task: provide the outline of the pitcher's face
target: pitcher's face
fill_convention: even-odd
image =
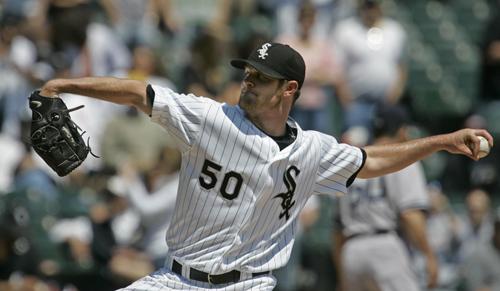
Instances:
[[[278,104],[283,92],[283,83],[281,80],[272,78],[263,74],[251,67],[245,67],[245,75],[241,85],[241,92],[239,102],[239,106],[247,112],[250,113],[255,113],[263,110],[270,109]]]

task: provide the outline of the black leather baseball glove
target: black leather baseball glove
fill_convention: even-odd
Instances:
[[[36,153],[60,176],[65,176],[80,165],[85,159],[90,151],[90,147],[84,141],[82,136],[85,132],[80,133],[81,129],[71,119],[69,112],[83,108],[83,105],[76,107],[72,109],[68,109],[62,99],[41,96],[39,90],[32,92],[29,98],[29,106],[32,111],[31,134],[31,143]]]

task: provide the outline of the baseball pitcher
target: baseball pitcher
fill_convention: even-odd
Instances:
[[[219,103],[207,98],[177,93],[169,89],[150,85],[140,81],[102,77],[98,78],[60,79],[51,80],[41,88],[40,95],[48,97],[71,93],[136,107],[151,117],[152,121],[158,123],[175,138],[177,147],[183,153],[176,209],[166,236],[169,255],[164,267],[128,286],[125,290],[201,290],[209,288],[216,290],[272,290],[276,283],[272,271],[286,264],[292,248],[297,225],[297,216],[309,197],[316,194],[345,194],[348,187],[356,177],[371,178],[399,170],[439,150],[445,150],[477,159],[479,142],[478,135],[482,135],[493,145],[493,137],[486,130],[466,129],[449,134],[434,136],[395,145],[367,147],[363,149],[340,143],[333,137],[314,131],[303,131],[295,121],[288,117],[295,100],[299,97],[306,70],[302,57],[290,46],[277,43],[265,43],[255,49],[247,59],[238,59],[231,62],[234,67],[244,70],[238,106]]]

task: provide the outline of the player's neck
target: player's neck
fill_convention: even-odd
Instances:
[[[248,119],[257,127],[261,130],[268,135],[276,137],[284,136],[286,133],[286,124],[290,110],[290,105],[280,103],[277,105],[264,108],[260,108],[259,110],[245,110],[245,114]]]
[[[265,110],[267,111],[253,112],[245,111],[245,116],[258,128],[266,134],[271,136],[275,136],[277,137],[285,135],[286,131],[286,122],[288,118],[288,114],[285,115],[280,112],[269,110]]]
[[[281,122],[275,121],[268,119],[250,119],[252,122],[257,127],[266,134],[270,136],[278,137],[282,136],[286,134],[286,120],[285,122]]]

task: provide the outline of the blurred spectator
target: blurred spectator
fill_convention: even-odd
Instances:
[[[13,171],[9,173],[13,176],[13,180],[9,190],[13,192],[27,192],[35,190],[43,199],[51,202],[58,199],[59,190],[54,180],[45,172],[45,168],[41,167],[35,158],[35,154],[30,144],[31,119],[23,119],[20,123],[20,132],[19,137],[20,145],[23,150],[22,156],[18,157],[17,163]]]
[[[355,13],[356,5],[356,1],[348,0],[310,0],[317,14],[317,21],[312,29],[312,33],[316,36],[324,37],[330,33],[332,28],[336,26],[339,21],[351,16]],[[268,1],[274,4],[277,24],[277,28],[278,34],[296,34],[300,28],[296,25],[298,24],[295,20],[299,14],[301,0],[278,0],[274,1]]]
[[[217,31],[221,34],[220,37],[228,37],[230,36],[235,43],[240,43],[248,38],[253,33],[269,33],[268,38],[275,34],[274,26],[269,16],[260,4],[260,1],[248,0],[239,1],[231,0],[217,0],[217,12],[214,18],[210,21],[209,26],[215,31]]]
[[[106,188],[103,192],[98,194],[102,197],[101,201],[93,205],[90,211],[90,216],[92,223],[92,230],[93,236],[91,244],[93,258],[97,265],[102,276],[102,280],[108,284],[114,289],[122,287],[143,276],[153,271],[153,265],[150,259],[144,254],[134,247],[134,245],[138,238],[139,228],[140,223],[138,214],[130,207],[127,199],[122,192],[113,192]]]
[[[482,51],[482,64],[480,96],[482,101],[488,102],[494,100],[500,100],[500,32],[498,28],[500,25],[500,1],[493,1],[492,7],[497,9],[492,10],[494,14],[490,21],[489,25],[486,26],[483,42],[481,47]]]
[[[25,153],[25,149],[23,143],[17,138],[3,132],[0,132],[0,152],[2,153],[0,156],[0,195],[9,191],[13,183],[13,174],[16,167],[19,163],[23,157]]]
[[[39,195],[42,195],[44,199],[53,200],[57,199],[58,194],[58,190],[54,182],[51,178],[42,168],[38,167],[33,158],[33,154],[31,150],[27,150],[25,154],[15,170],[14,174],[13,189],[15,191],[28,191],[36,189]]]
[[[229,81],[230,75],[227,68],[228,56],[220,53],[227,51],[227,44],[217,32],[206,26],[198,26],[195,37],[190,45],[191,61],[186,64],[182,71],[181,78],[181,91],[218,100],[218,96],[222,91],[227,82]]]
[[[43,22],[43,25],[48,24],[49,30],[49,38],[53,51],[66,51],[70,56],[74,56],[84,44],[86,40],[87,28],[91,21],[93,12],[91,4],[89,0],[71,0],[67,1],[55,0],[41,0],[39,7],[39,16]]]
[[[165,35],[170,35],[178,30],[178,24],[173,11],[171,0],[145,0],[141,1],[131,0],[102,0],[100,1],[112,23],[122,40],[130,47],[138,45],[149,45],[155,47],[160,47],[165,39]]]
[[[130,165],[123,167],[123,172],[121,176],[113,180],[113,184],[127,195],[131,207],[139,214],[141,223],[142,235],[138,245],[154,262],[155,268],[159,268],[163,266],[168,250],[165,238],[166,231],[169,226],[174,211],[179,181],[179,172],[181,160],[181,156],[179,152],[173,148],[167,146],[160,152],[156,164],[139,176]]]
[[[466,216],[461,219],[460,228],[460,240],[461,238],[460,255],[461,259],[468,256],[472,250],[473,250],[479,245],[483,245],[490,241],[493,233],[493,219],[491,211],[491,203],[489,195],[487,192],[481,189],[471,189],[466,196],[466,209],[467,211]]]
[[[125,114],[120,114],[111,119],[104,127],[102,138],[101,151],[102,158],[105,165],[118,169],[125,164],[130,164],[135,168],[141,172],[149,169],[157,162],[157,157],[170,138],[163,133],[162,129],[150,122],[147,117],[141,114],[134,108],[129,108]],[[143,140],[148,140],[147,144]]]
[[[79,53],[72,66],[72,76],[77,77],[92,76],[117,75],[129,69],[131,64],[131,59],[130,52],[124,44],[109,27],[99,23],[90,23],[86,32],[86,41],[83,47],[80,47]]]
[[[1,210],[0,213],[0,281],[8,279],[12,272],[14,272],[16,264],[14,261],[15,257],[14,252],[14,244],[16,240],[19,236],[17,229],[11,225],[5,210]],[[3,206],[4,199],[0,198],[0,202]]]
[[[358,126],[365,126],[369,128],[373,114],[375,103],[381,101],[393,104],[398,103],[406,83],[406,70],[404,64],[406,33],[401,25],[396,21],[383,16],[382,8],[379,0],[360,0],[359,15],[339,22],[332,35],[336,51],[343,66],[349,86],[354,97],[345,109],[345,127]]]
[[[72,77],[92,76],[116,75],[116,73],[129,68],[131,59],[130,54],[123,42],[110,28],[103,24],[94,21],[94,16],[96,12],[90,0],[41,0],[37,14],[39,26],[43,27],[48,26],[49,30],[49,41],[51,52],[60,57],[70,64]]]
[[[9,278],[9,280],[4,282],[0,281],[0,290],[7,291],[13,291],[17,290],[28,291],[51,290],[58,290],[59,286],[53,283],[47,282],[40,278],[32,275],[26,275],[17,273]],[[68,286],[68,290],[72,291],[72,289]]]
[[[162,86],[170,88],[174,91],[176,89],[174,85],[170,80],[165,77],[166,74],[164,69],[159,63],[159,58],[151,47],[144,45],[138,45],[133,48],[132,63],[132,67],[128,71],[127,77],[133,79],[147,82],[155,85]]]
[[[427,224],[428,240],[438,259],[439,269],[438,286],[439,290],[455,290],[459,281],[458,264],[458,250],[460,241],[459,236],[459,218],[454,212],[449,203],[448,197],[443,193],[439,184],[435,183],[430,183],[428,189],[431,203],[431,207],[427,219]]]
[[[87,216],[79,216],[79,217],[59,219],[52,227],[49,232],[52,240],[57,243],[67,244],[71,256],[79,265],[89,266],[93,263],[90,245],[93,237],[90,221]]]
[[[231,41],[238,48],[237,57],[245,57],[249,55],[252,48],[260,44],[264,41],[268,41],[276,35],[275,25],[268,9],[263,7],[262,1],[248,0],[239,1],[231,0],[219,0],[217,8],[218,12],[216,16],[209,25],[213,30],[218,32],[219,36],[225,38],[226,41]]]
[[[18,138],[20,127],[19,121],[25,112],[25,98],[33,88],[31,81],[31,70],[34,66],[37,56],[36,47],[27,37],[23,36],[22,26],[25,20],[21,16],[2,14],[0,21],[0,77],[2,81],[0,85],[0,130]]]
[[[29,17],[33,13],[33,9],[36,1],[39,1],[37,0],[3,0],[2,3],[2,11],[7,14],[12,15],[14,15],[24,17]]]
[[[341,103],[346,103],[351,99],[349,90],[342,74],[333,54],[333,49],[329,46],[324,37],[319,37],[312,35],[312,28],[316,20],[316,12],[315,8],[310,1],[302,1],[299,12],[297,21],[299,25],[298,33],[293,35],[282,35],[277,38],[278,42],[288,44],[296,49],[303,56],[307,69],[306,77],[301,92],[301,98],[298,99],[292,111],[292,117],[298,121],[302,128],[309,130],[317,130],[325,133],[332,134],[333,132],[332,126],[333,124],[331,108],[333,100],[328,100],[333,98],[332,89],[336,89],[334,93],[339,97]]]
[[[494,232],[492,238],[483,245],[478,245],[465,259],[463,266],[463,272],[465,283],[467,290],[474,291],[496,291],[500,290],[500,207],[497,211],[496,218],[494,224]]]
[[[169,139],[158,126],[150,123],[147,116],[138,113],[135,108],[130,108],[125,112],[113,116],[105,124],[101,124],[103,131],[100,148],[102,148],[101,155],[105,165],[118,169],[125,163],[129,163],[138,170],[143,171],[151,168],[156,161],[159,153]],[[170,80],[162,76],[161,69],[158,64],[158,59],[151,48],[144,46],[138,46],[133,49],[133,65],[125,77],[175,89],[175,87]],[[144,144],[143,140],[149,140],[150,142]]]

